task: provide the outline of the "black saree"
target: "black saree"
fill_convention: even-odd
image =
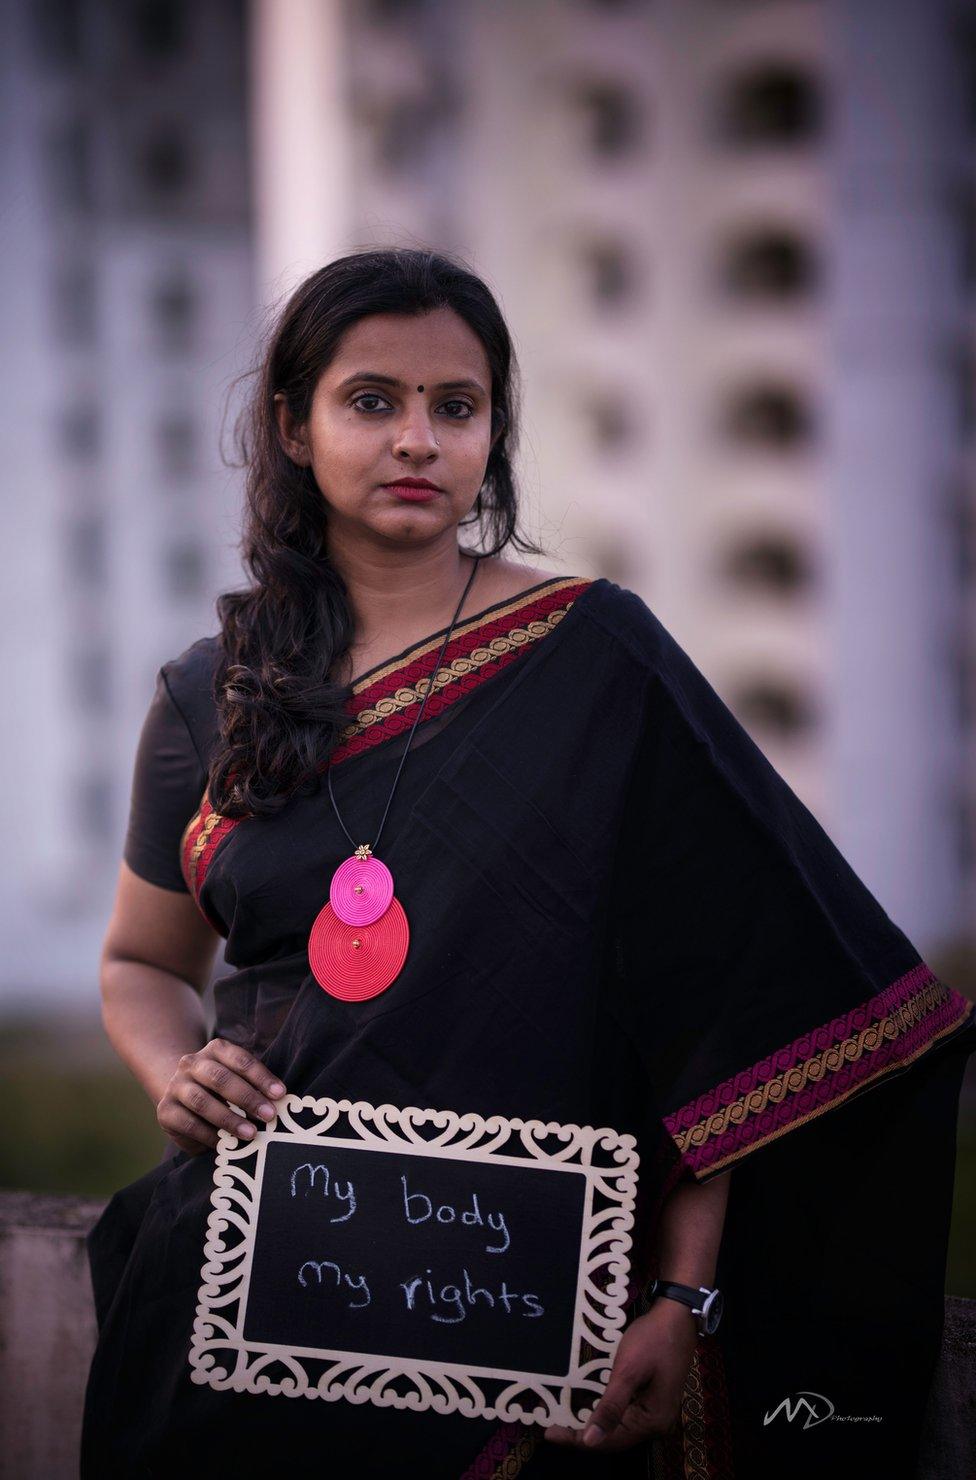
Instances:
[[[82,1476],[255,1475],[319,1460],[342,1476],[424,1475],[435,1480],[504,1476],[804,1477],[836,1468],[913,1477],[922,1416],[940,1341],[960,1080],[976,1036],[973,1004],[937,978],[643,601],[610,581],[554,578],[457,624],[385,824],[384,851],[412,926],[404,970],[380,996],[355,1004],[327,995],[310,975],[304,942],[347,848],[324,787],[269,818],[233,822],[212,812],[203,789],[215,720],[210,689],[216,640],[206,638],[164,668],[140,744],[126,857],[136,871],[165,887],[188,888],[225,941],[231,973],[217,981],[215,1033],[254,1049],[291,1092],[597,1125],[636,1135],[641,1158],[630,1309],[641,1311],[659,1208],[676,1181],[733,1173],[717,1276],[727,1307],[716,1337],[699,1339],[676,1432],[618,1455],[579,1453],[545,1442],[538,1426],[212,1389],[190,1382],[189,1353],[214,1161],[177,1152],[112,1198],[88,1240],[100,1334],[86,1394]],[[349,697],[350,724],[331,760],[337,803],[352,831],[372,836],[444,631],[362,676]]]

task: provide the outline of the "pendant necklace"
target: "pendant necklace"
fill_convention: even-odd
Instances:
[[[334,796],[331,763],[327,769],[328,790],[336,818],[355,851],[340,864],[331,878],[329,897],[314,921],[308,941],[308,957],[313,976],[325,991],[345,1001],[364,1001],[384,991],[402,971],[410,939],[407,916],[395,894],[392,874],[375,852],[415,732],[421,719],[448,644],[482,557],[476,554],[473,566],[437,658],[425,693],[408,738],[374,842],[357,844],[341,819]]]

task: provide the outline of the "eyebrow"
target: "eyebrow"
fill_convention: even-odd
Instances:
[[[404,383],[396,378],[378,373],[367,371],[362,371],[351,375],[341,382],[337,388],[341,390],[359,381],[366,381],[388,385],[397,389],[404,389]],[[483,387],[474,379],[457,379],[440,383],[430,388],[436,391],[441,391],[453,389],[463,389],[476,391],[485,394]]]

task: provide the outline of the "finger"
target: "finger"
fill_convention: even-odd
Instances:
[[[266,1122],[274,1119],[276,1112],[274,1106],[245,1079],[233,1071],[227,1064],[216,1058],[200,1055],[196,1061],[191,1075],[222,1100],[233,1104],[256,1120]]]
[[[635,1393],[616,1428],[595,1446],[599,1453],[613,1453],[626,1450],[654,1435],[665,1433],[674,1426],[674,1417],[670,1412],[665,1401],[656,1388],[648,1387]],[[583,1447],[589,1449],[592,1445],[585,1443]]]
[[[184,1107],[173,1105],[158,1116],[160,1126],[181,1148],[195,1154],[199,1150],[217,1147],[219,1137],[212,1127]]]
[[[545,1440],[556,1444],[580,1447],[582,1436],[582,1429],[561,1425],[553,1425],[544,1430],[543,1436]]]
[[[587,1447],[599,1445],[606,1441],[622,1424],[633,1395],[638,1386],[646,1379],[646,1373],[637,1371],[618,1351],[618,1357],[605,1390],[583,1429],[582,1442]]]
[[[216,1038],[207,1046],[209,1052],[223,1063],[254,1085],[261,1093],[272,1100],[279,1099],[286,1093],[285,1086],[256,1058],[245,1049],[220,1038]]]
[[[255,1127],[226,1104],[211,1094],[197,1080],[187,1080],[174,1086],[174,1096],[176,1100],[209,1126],[225,1129],[235,1136],[251,1139],[256,1134]]]

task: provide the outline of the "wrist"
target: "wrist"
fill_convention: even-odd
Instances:
[[[645,1290],[645,1297],[652,1302],[651,1310],[658,1306],[675,1304],[684,1306],[694,1321],[697,1332],[702,1335],[710,1335],[714,1333],[721,1319],[724,1297],[720,1289],[685,1284],[684,1282],[670,1281],[659,1278],[651,1280]]]

